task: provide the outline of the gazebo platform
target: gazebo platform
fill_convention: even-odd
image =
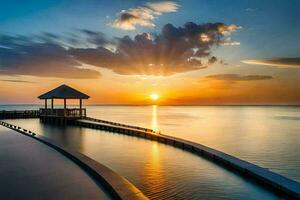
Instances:
[[[79,119],[82,119],[86,116],[84,115],[70,115],[66,116],[60,115],[45,115],[41,114],[39,117],[41,121],[42,122],[47,123],[51,123],[63,125],[68,123]],[[66,109],[66,112],[74,111],[74,109]],[[61,109],[54,109],[54,112],[61,111]],[[45,110],[44,109],[40,109],[40,111],[42,114]],[[80,110],[83,112],[85,112],[85,109]],[[79,109],[76,109],[77,112],[79,112]]]

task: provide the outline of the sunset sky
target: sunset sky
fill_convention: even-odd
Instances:
[[[300,104],[300,0],[192,0],[170,1],[112,0],[108,1],[100,0],[12,0],[8,1],[0,0],[0,104],[41,103],[36,96],[62,84],[67,84],[91,96],[87,104],[130,104],[139,105],[156,103],[163,105],[212,105],[235,104]]]

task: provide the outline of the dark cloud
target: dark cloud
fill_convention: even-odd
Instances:
[[[212,56],[208,61],[209,64],[213,64],[217,62],[219,60],[214,56]],[[221,63],[222,63],[222,62],[221,61]]]
[[[5,75],[28,75],[44,77],[76,78],[83,79],[97,78],[101,75],[98,71],[82,67],[86,64],[109,69],[116,73],[124,75],[147,75],[166,76],[206,68],[210,65],[219,61],[215,56],[211,55],[214,48],[224,44],[224,41],[229,42],[229,35],[240,28],[235,25],[228,25],[221,23],[213,23],[197,24],[190,22],[181,27],[175,27],[171,24],[167,24],[162,28],[161,33],[151,35],[148,33],[138,34],[133,38],[126,36],[119,38],[110,38],[101,32],[83,29],[74,31],[72,34],[58,35],[50,33],[43,33],[39,35],[23,36],[14,36],[0,35],[0,74]],[[165,10],[169,8],[163,6],[154,4],[155,9]]]
[[[218,74],[216,75],[212,75],[206,76],[206,78],[215,80],[230,81],[255,81],[262,80],[273,79],[273,77],[272,76],[262,75],[247,75],[229,74]]]
[[[86,41],[92,44],[99,46],[108,45],[106,44],[110,44],[113,42],[107,38],[104,33],[95,31],[87,30],[88,29],[84,29],[80,30],[80,31],[85,34],[86,38]]]
[[[35,38],[33,39],[37,39],[41,41],[39,42],[53,42],[61,39],[61,37],[55,34],[47,32],[45,32],[39,35],[35,35]]]
[[[258,65],[263,65],[279,67],[284,68],[299,68],[300,66],[300,58],[274,58],[272,59],[265,59],[247,60],[243,60],[242,62],[247,64]]]
[[[36,82],[30,81],[19,80],[9,79],[0,79],[0,81],[5,82],[20,83],[34,83]]]
[[[30,39],[28,37],[20,36],[15,37],[9,36],[0,36],[0,74],[5,75],[27,75],[47,77],[74,78],[96,78],[99,76],[99,72],[93,70],[87,69],[83,69],[81,64],[77,61],[69,54],[68,50],[59,44],[50,41],[49,38],[55,39],[59,38],[58,37],[48,34],[43,34],[42,36],[48,38],[41,41],[39,37],[34,37]]]
[[[197,24],[190,22],[181,27],[175,27],[171,24],[168,24],[163,27],[161,33],[156,35],[152,35],[145,33],[136,35],[133,39],[127,35],[122,38],[115,38],[115,51],[110,51],[101,46],[94,48],[71,48],[70,53],[76,57],[79,61],[93,65],[110,69],[119,74],[132,75],[157,75],[166,76],[178,73],[196,70],[206,68],[207,66],[216,62],[218,58],[211,56],[212,48],[223,44],[225,40],[228,41],[227,36],[236,31],[239,27],[235,25],[226,25],[222,23],[215,23]]]

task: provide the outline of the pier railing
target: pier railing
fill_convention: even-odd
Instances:
[[[93,118],[89,117],[85,117],[86,120],[97,122],[101,123],[108,124],[112,125],[126,128],[130,128],[139,130],[152,133],[154,133],[156,132],[152,129],[145,128],[137,126],[128,125],[120,123],[114,122],[98,119]]]
[[[48,109],[40,108],[39,112],[40,112],[41,115],[46,116],[64,117],[85,117],[86,115],[86,109],[84,108],[80,109],[76,108],[60,109]]]
[[[16,111],[18,110],[11,111],[7,111],[4,110],[0,111],[0,119],[11,119],[28,118],[38,118],[40,114],[40,111],[38,110],[28,110]]]

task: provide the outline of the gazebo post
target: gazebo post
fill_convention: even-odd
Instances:
[[[45,99],[45,115],[47,115],[47,99]]]
[[[66,116],[66,98],[64,98],[64,116]]]
[[[82,117],[82,99],[79,100],[79,104],[80,112],[79,110],[80,114],[80,117]]]
[[[51,102],[51,113],[53,116],[54,112],[54,99],[52,97]]]

